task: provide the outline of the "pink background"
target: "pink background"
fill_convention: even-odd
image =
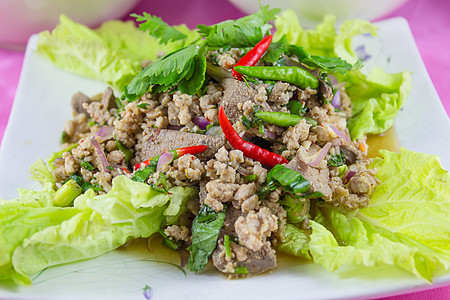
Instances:
[[[450,0],[411,0],[398,9],[384,18],[399,16],[405,17],[408,21],[427,69],[448,115],[450,113],[450,56],[449,52],[450,46]],[[157,15],[170,24],[186,23],[189,27],[193,28],[198,24],[213,24],[228,19],[234,19],[246,15],[227,1],[223,0],[210,1],[204,0],[187,1],[183,0],[170,0],[170,9],[165,1],[141,1],[131,12],[141,13],[145,11]],[[10,51],[0,48],[0,147],[4,131],[6,127],[17,86],[24,56],[23,52]],[[379,298],[386,300],[420,300],[424,299],[443,300],[450,299],[450,286],[436,287],[429,290],[384,298]]]

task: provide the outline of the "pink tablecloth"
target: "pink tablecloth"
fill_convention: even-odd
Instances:
[[[411,0],[396,11],[385,17],[403,16],[408,20],[426,66],[433,82],[448,114],[450,114],[450,86],[448,82],[450,78],[450,56],[448,52],[450,45],[450,35],[448,31],[450,27],[450,0]],[[191,1],[177,0],[172,0],[169,8],[166,1],[142,1],[132,11],[138,13],[145,11],[160,16],[170,24],[186,23],[191,28],[200,23],[213,24],[227,19],[243,17],[244,13],[225,0],[216,1],[200,0]],[[24,56],[23,52],[17,52],[0,49],[0,142],[1,142],[10,112],[17,86]],[[417,300],[421,299],[442,300],[450,299],[450,286],[436,287],[430,290],[385,298],[391,300]],[[178,8],[173,11],[173,7]]]

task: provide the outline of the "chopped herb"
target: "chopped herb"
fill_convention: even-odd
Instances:
[[[114,167],[112,166],[107,166],[106,169],[113,171],[114,171]]]
[[[94,121],[91,121],[86,124],[90,127],[97,125],[98,124]]]
[[[146,167],[146,168],[136,171],[131,179],[138,182],[145,183],[149,176],[154,173],[153,168],[149,167]]]
[[[226,207],[221,212],[216,212],[211,208],[204,204],[200,209],[199,213],[194,219],[191,230],[192,234],[192,245],[187,248],[190,252],[190,256],[188,262],[188,269],[193,272],[197,272],[203,270],[207,263],[210,256],[215,249],[219,234],[224,222]]]
[[[272,64],[276,63],[280,60],[280,56],[287,50],[288,42],[285,34],[277,41],[276,42],[272,42],[264,55],[261,60],[268,63]]]
[[[103,187],[102,187],[97,184],[92,184],[91,182],[87,181],[83,183],[81,187],[82,191],[82,193],[84,193],[89,189],[91,189],[95,191],[104,191]]]
[[[143,109],[147,109],[150,104],[151,103],[147,103],[143,102],[145,103],[140,103],[136,105],[138,107]]]
[[[340,153],[336,153],[330,156],[328,159],[327,165],[330,167],[339,167],[345,164],[345,158],[344,154],[342,150],[340,150]]]
[[[228,235],[224,235],[224,243],[226,255],[226,257],[231,258],[230,240],[230,239]]]
[[[74,175],[70,175],[69,178],[75,181],[80,187],[82,186],[84,182],[82,177],[78,175],[72,174]]]
[[[245,267],[238,266],[234,268],[234,274],[247,274],[249,273],[247,268]]]
[[[258,178],[259,177],[255,174],[250,174],[252,175],[247,175],[242,177],[244,181],[249,182],[253,182],[257,180]]]
[[[180,241],[173,240],[168,237],[164,232],[163,230],[159,230],[158,232],[162,235],[164,239],[162,243],[165,246],[170,249],[174,250],[178,250],[182,246],[182,242]]]
[[[260,133],[263,134],[264,132],[264,123],[261,119],[256,116],[256,113],[258,113],[262,107],[260,105],[256,105],[253,107],[253,111],[250,121],[244,114],[242,117],[242,122],[246,129],[254,128],[258,128]]]
[[[62,144],[70,142],[70,137],[64,130],[61,135],[61,142]]]
[[[290,102],[289,100],[288,107],[289,109],[291,114],[295,114],[300,116],[304,115],[307,111],[307,108],[304,103],[300,102],[296,100],[291,100]]]
[[[272,80],[266,88],[268,98],[269,97],[273,89],[276,82],[273,81]]]
[[[118,140],[116,136],[114,136],[114,138],[117,144],[118,149],[124,154],[124,158],[126,163],[128,164],[128,163],[133,156],[133,151],[123,146]]]
[[[80,164],[81,167],[87,170],[91,171],[95,169],[94,166],[92,166],[89,162],[85,161],[81,161]]]

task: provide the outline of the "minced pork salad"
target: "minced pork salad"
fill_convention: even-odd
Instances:
[[[334,30],[334,19],[328,16],[316,30],[303,30],[290,10],[278,16],[279,10],[265,7],[255,14],[209,26],[199,24],[197,32],[182,26],[172,27],[150,14],[136,15],[140,30],[128,35],[137,39],[151,39],[152,45],[146,57],[144,41],[133,50],[115,49],[120,65],[112,66],[112,59],[96,62],[104,73],[96,76],[110,85],[102,93],[93,96],[78,92],[72,98],[73,119],[65,122],[61,150],[45,162],[40,161],[31,167],[33,176],[44,183],[43,192],[29,192],[23,208],[34,201],[33,211],[45,210],[48,215],[59,214],[57,219],[21,235],[9,252],[11,259],[0,275],[22,284],[31,284],[29,276],[48,266],[100,255],[137,238],[161,234],[165,247],[190,252],[186,268],[193,272],[201,272],[210,260],[215,268],[231,278],[260,274],[277,268],[277,251],[300,256],[334,270],[342,265],[357,266],[396,265],[430,281],[435,270],[448,268],[448,222],[432,236],[415,228],[413,212],[405,212],[402,217],[379,216],[380,203],[405,202],[433,210],[426,201],[434,201],[441,212],[434,215],[435,220],[445,219],[449,192],[448,175],[440,166],[436,157],[403,149],[401,154],[387,151],[381,153],[384,158],[368,159],[367,134],[381,133],[389,129],[410,88],[409,73],[389,74],[377,68],[368,76],[361,71],[362,62],[351,49],[351,39],[356,35],[368,32],[375,34],[375,26],[365,21],[355,20],[344,22],[339,33]],[[55,58],[51,50],[64,41],[77,27],[87,29],[63,16],[53,33],[41,33],[38,52],[65,68],[92,77],[93,72],[66,60],[77,58]],[[419,179],[434,182],[433,196],[429,196],[428,184],[415,185],[413,178],[420,178],[419,170],[408,170],[419,161],[428,161],[438,175]],[[99,37],[89,41],[116,47],[123,47],[106,42],[109,26],[116,31],[134,25],[113,23],[91,31]],[[396,187],[406,185],[416,196],[396,193]],[[408,180],[395,181],[404,169],[408,171]],[[272,35],[270,21],[276,19],[276,31]],[[357,255],[366,255],[366,260],[357,259]],[[402,208],[391,206],[393,212]],[[414,224],[408,229],[404,222]],[[137,63],[129,64],[132,56]],[[371,209],[372,200],[378,205]]]

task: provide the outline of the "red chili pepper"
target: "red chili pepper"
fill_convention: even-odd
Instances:
[[[290,162],[283,157],[279,155],[262,148],[242,139],[239,135],[234,129],[231,123],[225,115],[223,107],[219,107],[219,122],[223,132],[226,138],[233,148],[237,149],[242,151],[245,156],[260,162],[264,165],[269,167],[273,167],[278,164],[286,164]]]
[[[267,50],[272,40],[273,35],[268,35],[268,36],[264,38],[242,57],[235,65],[236,66],[254,66],[260,59]],[[241,74],[234,70],[234,66],[232,72],[233,77],[237,79],[238,80],[242,80],[242,74]]]
[[[168,151],[174,155],[172,161],[186,154],[189,154],[194,155],[198,153],[204,152],[207,148],[207,146],[205,145],[198,145],[194,146],[191,146],[180,148],[170,151]],[[157,156],[152,158],[141,163],[139,163],[134,166],[134,170],[136,170],[143,166],[147,166],[151,164],[153,160],[153,162],[157,163],[158,161],[160,156]]]

